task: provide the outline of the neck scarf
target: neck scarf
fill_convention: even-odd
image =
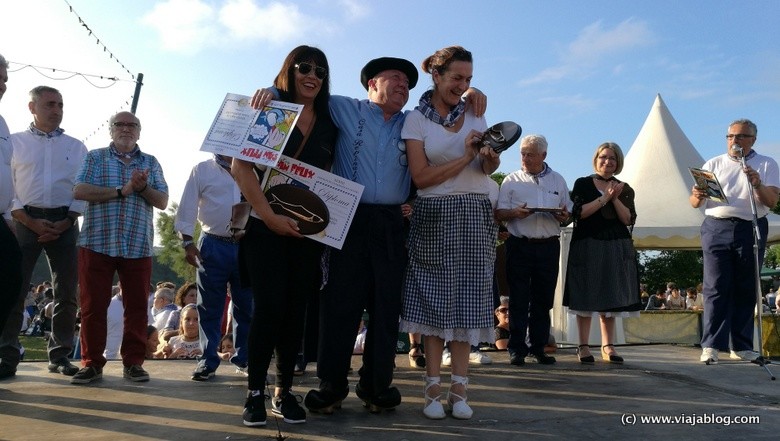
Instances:
[[[746,161],[751,159],[757,154],[755,150],[751,149],[750,153],[743,157]],[[727,155],[732,161],[737,162],[741,162],[741,158],[732,156],[731,154],[727,154]]]
[[[109,147],[112,155],[122,158],[129,159],[141,153],[137,143],[131,151],[127,153],[119,152],[115,146],[112,142]]]
[[[231,167],[232,163],[226,160],[222,157],[219,155],[215,154],[214,157],[215,162],[229,172],[231,171]]]
[[[29,129],[32,133],[38,136],[43,136],[49,138],[60,136],[64,133],[64,129],[58,128],[53,131],[47,133],[41,130],[34,126],[34,123],[30,123]]]
[[[416,109],[421,112],[424,116],[432,121],[445,127],[452,127],[465,109],[465,101],[460,100],[458,104],[452,108],[445,118],[442,118],[431,104],[431,99],[433,94],[433,90],[427,90],[422,96]]]
[[[534,182],[538,184],[539,179],[543,177],[548,174],[551,170],[545,161],[543,164],[544,165],[543,170],[538,173],[535,174],[531,173],[526,173],[530,175],[531,175],[534,181]]]

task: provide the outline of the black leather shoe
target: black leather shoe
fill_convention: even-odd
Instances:
[[[48,368],[49,372],[54,373],[60,373],[67,376],[74,376],[79,370],[79,368],[75,366],[70,362],[68,358],[62,358],[48,363]]]
[[[391,410],[401,404],[401,397],[400,393],[396,387],[390,387],[384,391],[378,394],[372,394],[358,384],[355,389],[356,395],[364,402],[364,406],[372,413],[379,413],[383,410]]]
[[[305,397],[304,402],[305,407],[310,411],[315,413],[332,414],[337,409],[341,408],[342,401],[346,398],[349,393],[349,389],[348,388],[339,393],[326,389],[313,389],[308,392]]]
[[[525,357],[515,353],[511,353],[513,354],[510,354],[510,364],[516,366],[524,366],[525,364]]]
[[[528,354],[528,358],[536,361],[536,363],[544,365],[551,365],[557,363],[555,358],[544,353],[540,353],[538,354]]]
[[[0,364],[0,380],[14,377],[16,374],[16,368],[9,366],[11,365],[4,364]]]

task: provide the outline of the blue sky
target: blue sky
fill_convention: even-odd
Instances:
[[[541,133],[549,139],[548,163],[572,184],[577,177],[591,173],[591,155],[600,142],[615,141],[628,152],[659,92],[689,139],[705,159],[724,151],[727,123],[744,116],[758,123],[757,151],[780,157],[780,2],[765,0],[745,2],[681,0],[629,1],[437,1],[321,0],[299,1],[223,0],[106,1],[81,0],[2,0],[0,51],[10,62],[8,90],[0,106],[12,132],[21,130],[32,120],[26,106],[28,90],[43,83],[61,89],[65,103],[64,129],[94,149],[108,144],[105,121],[115,111],[128,109],[134,86],[128,72],[145,74],[137,113],[142,121],[141,148],[159,158],[171,189],[171,201],[178,201],[192,165],[210,156],[198,150],[226,92],[251,95],[257,87],[270,85],[288,51],[301,43],[317,46],[327,54],[331,68],[332,93],[364,98],[366,93],[358,81],[360,68],[371,58],[398,55],[417,64],[441,47],[458,44],[474,53],[474,85],[488,95],[488,124],[510,119],[522,125],[524,134]],[[80,76],[61,81],[47,78],[24,64],[120,78],[118,83],[89,77],[95,88]],[[520,168],[518,148],[514,147],[502,154],[502,173]],[[417,87],[410,92],[409,110],[432,82],[422,73]],[[65,78],[72,74],[41,70],[50,77]],[[69,6],[82,18],[93,34],[81,25]]]

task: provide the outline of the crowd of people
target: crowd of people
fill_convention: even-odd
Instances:
[[[368,61],[359,74],[367,99],[331,95],[329,60],[321,50],[303,44],[287,54],[271,87],[258,89],[250,103],[257,110],[274,98],[304,106],[282,154],[362,185],[364,189],[342,249],[329,248],[302,235],[297,221],[274,212],[259,185],[264,172],[251,162],[218,155],[192,168],[174,225],[197,279],[178,288],[161,283],[150,296],[154,210],[168,206],[168,188],[161,163],[140,149],[141,120],[130,111],[109,117],[111,143],[91,151],[62,130],[63,96],[55,89],[44,85],[30,91],[31,126],[12,135],[0,116],[0,213],[0,252],[4,261],[0,276],[0,379],[14,377],[20,358],[18,336],[24,309],[38,307],[25,300],[34,262],[44,250],[53,273],[48,347],[49,371],[69,376],[72,384],[87,384],[100,379],[108,358],[122,359],[124,379],[147,382],[151,375],[142,367],[146,358],[195,359],[192,381],[210,381],[224,360],[248,377],[242,420],[249,427],[267,425],[265,395],[273,360],[274,382],[269,411],[291,425],[306,422],[307,411],[332,414],[348,396],[352,356],[359,352],[362,362],[354,392],[372,413],[393,409],[403,400],[393,381],[398,331],[410,334],[410,365],[425,370],[422,414],[429,419],[470,419],[475,411],[468,405],[469,364],[484,362],[475,347],[486,342],[508,351],[511,365],[557,363],[551,352],[550,318],[559,272],[561,228],[573,222],[562,302],[577,319],[579,363],[596,363],[590,348],[591,321],[598,316],[601,334],[600,358],[612,364],[625,362],[615,349],[616,317],[637,316],[642,309],[703,310],[702,362],[717,363],[719,350],[732,349],[740,359],[756,360],[760,355],[752,351],[752,260],[743,257],[752,252],[750,198],[757,202],[764,248],[767,212],[777,204],[780,184],[777,162],[752,150],[758,129],[747,119],[728,125],[727,152],[703,164],[718,175],[730,204],[715,203],[698,187],[691,188],[690,205],[707,213],[702,229],[704,272],[702,288],[682,291],[673,283],[644,300],[639,283],[637,255],[630,236],[637,217],[635,191],[617,178],[625,159],[620,145],[607,141],[596,147],[592,160],[593,173],[576,179],[570,192],[566,180],[547,163],[548,140],[540,134],[527,135],[520,142],[521,169],[508,174],[499,188],[490,176],[500,165],[500,150],[484,144],[486,95],[471,86],[474,69],[472,53],[455,45],[437,50],[420,63],[430,85],[413,111],[402,111],[420,76],[413,62],[387,56]],[[320,384],[299,401],[292,390],[304,347],[313,345]],[[505,238],[508,297],[498,297],[495,286],[497,237]],[[231,207],[242,200],[252,208],[242,237],[230,234]],[[0,55],[0,98],[6,88],[8,63]],[[442,366],[451,366],[447,392],[442,384]],[[74,366],[68,357],[78,345],[81,367]],[[200,223],[203,232],[195,242],[195,223]],[[78,307],[81,332],[75,334]],[[116,275],[121,285],[111,290]]]

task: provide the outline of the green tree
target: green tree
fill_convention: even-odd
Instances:
[[[188,281],[195,281],[195,268],[190,265],[186,262],[184,250],[181,246],[181,241],[177,233],[174,228],[174,223],[178,207],[177,202],[173,202],[165,212],[161,212],[156,222],[156,229],[160,239],[160,243],[162,248],[158,256],[158,261],[162,264],[168,267],[183,280]],[[200,224],[196,222],[193,240],[197,241],[201,231]]]
[[[499,172],[495,172],[490,176],[494,181],[500,185],[501,185],[504,179],[507,175],[506,173]]]
[[[656,289],[663,287],[670,281],[674,282],[682,289],[696,285],[702,281],[703,269],[702,252],[698,250],[665,250],[661,251],[640,251],[640,281],[648,285],[648,292],[654,293]]]

